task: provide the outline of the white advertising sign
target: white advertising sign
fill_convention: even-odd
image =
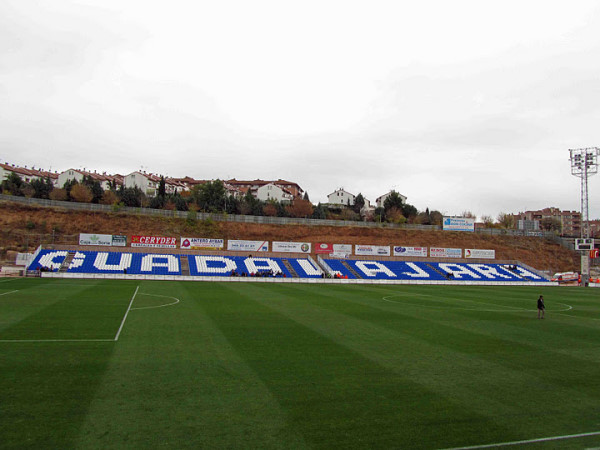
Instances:
[[[265,252],[269,251],[269,245],[268,241],[257,241],[235,240],[228,240],[227,245],[227,250],[232,251],[256,251]]]
[[[495,250],[477,249],[465,249],[465,258],[469,258],[490,259],[495,259]]]
[[[33,254],[25,253],[17,253],[15,264],[14,265],[27,267],[29,265],[33,258]]]
[[[278,242],[274,241],[272,244],[272,251],[275,252],[303,253],[311,253],[311,243],[289,242]]]
[[[430,257],[449,258],[462,258],[462,249],[450,248],[435,248],[431,247],[429,250]]]
[[[181,237],[180,246],[181,249],[198,250],[218,250],[223,249],[224,245],[224,239],[195,238]]]
[[[361,245],[355,245],[355,255],[365,255],[386,256],[390,256],[391,252],[390,251],[390,246]]]
[[[112,235],[98,234],[88,234],[80,233],[79,240],[79,245],[85,245],[108,246],[112,246]]]
[[[443,217],[443,230],[448,231],[467,231],[474,232],[475,218],[453,217]]]
[[[393,253],[394,256],[418,257],[428,257],[428,251],[427,247],[414,247],[394,246]]]
[[[352,244],[333,244],[333,251],[336,253],[343,254],[341,253],[348,254],[348,255],[352,254]]]

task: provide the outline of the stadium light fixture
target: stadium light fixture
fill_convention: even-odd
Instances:
[[[581,179],[581,239],[588,239],[590,233],[589,229],[588,190],[588,177],[595,175],[598,171],[598,158],[600,151],[599,147],[590,147],[588,148],[570,149],[571,173]],[[582,282],[587,283],[589,279],[589,252],[583,251],[581,255],[581,272]]]

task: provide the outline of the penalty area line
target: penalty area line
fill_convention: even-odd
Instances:
[[[511,446],[515,445],[528,444],[551,441],[563,440],[570,439],[600,435],[600,431],[595,431],[597,432],[592,432],[568,435],[541,438],[525,440],[507,442],[490,444],[479,445],[460,447],[449,448],[443,450],[471,450],[498,447]]]
[[[138,285],[131,299],[128,307],[123,318],[119,328],[113,341],[117,341],[124,326],[125,322],[134,300],[137,294],[139,289],[139,285]]]
[[[11,294],[17,292],[18,292],[18,290],[14,290],[12,291],[7,292],[3,293],[0,293],[0,296]]]

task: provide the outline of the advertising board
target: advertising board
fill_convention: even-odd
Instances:
[[[224,245],[224,240],[222,239],[199,238],[181,237],[180,244],[180,249],[197,250],[218,250],[223,249]]]
[[[393,251],[393,256],[417,257],[428,257],[428,251],[427,247],[412,247],[398,246],[394,246]]]
[[[127,236],[123,235],[112,235],[112,246],[119,246],[123,247],[127,245]]]
[[[477,249],[465,249],[465,258],[489,259],[495,259],[495,250]]]
[[[430,247],[429,250],[429,257],[450,258],[462,258],[462,249],[450,248],[438,248]]]
[[[389,246],[365,245],[355,245],[354,252],[355,250],[355,255],[362,255],[383,256],[390,256],[391,252]]]
[[[228,240],[227,245],[227,250],[232,251],[248,251],[265,252],[269,251],[269,241],[258,241],[236,240]]]
[[[274,241],[272,244],[272,251],[275,252],[303,253],[311,253],[311,243],[289,242],[278,242]]]
[[[79,238],[79,245],[84,245],[107,246],[112,246],[112,235],[100,234],[90,234],[80,233]]]
[[[352,244],[333,244],[333,249],[334,253],[338,253],[340,254],[344,253],[348,255],[352,255]]]
[[[475,218],[455,217],[443,217],[443,231],[465,231],[474,232]]]
[[[333,245],[328,243],[316,243],[315,253],[320,254],[329,254],[334,252]]]
[[[163,248],[177,248],[177,239],[174,237],[152,236],[147,236],[135,235],[131,237],[131,247],[140,247]]]

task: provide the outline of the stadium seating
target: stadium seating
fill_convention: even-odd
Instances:
[[[41,250],[38,254],[36,258],[32,261],[28,267],[28,270],[44,270],[57,271],[61,266],[67,256],[68,252],[59,250]]]
[[[502,264],[390,261],[325,259],[333,273],[345,278],[352,279],[360,278],[370,280],[415,280],[440,282],[449,281],[488,282],[546,282],[547,280],[521,266]],[[322,270],[306,258],[252,257],[204,255],[187,255],[190,276],[196,277],[260,276],[272,276],[290,278],[320,278],[324,276]],[[66,269],[68,273],[108,274],[165,275],[175,276],[182,275],[181,262],[182,256],[174,254],[134,253],[122,252],[76,251]],[[41,250],[29,266],[29,270],[39,270],[58,271],[64,263],[69,252],[62,250]]]
[[[389,261],[371,261],[345,260],[345,263],[349,266],[364,279],[399,280],[418,280],[441,281],[445,280],[468,281],[520,282],[529,281],[543,282],[547,280],[532,272],[522,267],[503,264],[440,263],[436,262],[427,263],[423,262]],[[324,261],[334,270],[353,279],[353,274],[340,260],[328,259]]]
[[[263,274],[271,271],[276,275],[288,277],[293,277],[283,262],[281,258],[265,257],[215,256],[197,255],[189,255],[188,259],[191,276],[230,276],[234,270],[238,276],[244,274],[247,276],[253,274]],[[304,273],[298,273],[299,277],[303,277]]]

